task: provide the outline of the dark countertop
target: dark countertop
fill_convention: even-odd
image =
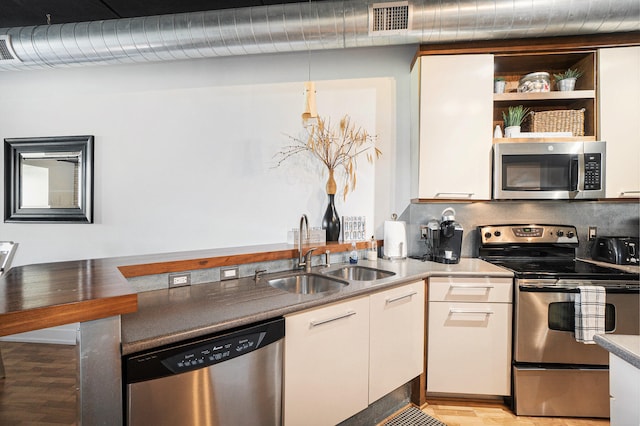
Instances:
[[[603,335],[594,335],[594,341],[599,345],[608,351],[629,363],[640,370],[640,336],[636,335],[603,334]]]
[[[138,295],[128,282],[127,278],[146,275],[202,269],[250,262],[297,258],[297,249],[293,244],[275,244],[190,251],[47,263],[18,266],[12,268],[0,278],[0,336],[8,335],[77,322],[84,322],[134,312],[138,305]],[[321,248],[334,251],[349,250],[351,246],[345,243],[328,243]],[[358,242],[358,247],[365,249],[367,242]]]
[[[350,281],[349,285],[333,293],[309,295],[300,295],[273,288],[266,283],[268,278],[282,273],[264,275],[258,282],[248,278],[144,292],[138,295],[138,312],[122,315],[122,354],[126,355],[214,333],[325,304],[363,295],[433,276],[481,277],[486,276],[511,278],[513,274],[507,270],[478,259],[461,259],[460,264],[450,265],[409,259],[395,260],[359,261],[358,265],[393,271],[396,275],[373,282],[359,281]],[[330,269],[315,267],[313,272],[322,272]],[[345,266],[345,264],[333,264],[330,270]]]

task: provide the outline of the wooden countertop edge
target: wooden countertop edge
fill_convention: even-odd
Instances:
[[[119,296],[99,299],[93,299],[64,304],[43,307],[1,314],[0,331],[0,336],[4,336],[19,333],[79,322],[89,321],[135,312],[138,305],[136,292]]]
[[[150,275],[220,267],[267,261],[294,259],[298,257],[297,245],[287,244],[279,245],[265,245],[266,251],[247,252],[251,247],[239,247],[225,250],[230,254],[224,254],[222,250],[212,250],[208,257],[205,252],[194,252],[194,254],[203,254],[205,255],[187,259],[153,261],[154,259],[169,258],[171,254],[152,256],[147,257],[150,262],[118,266],[118,270],[127,278]],[[324,253],[327,249],[331,252],[344,252],[351,249],[351,242],[331,242],[320,244],[303,244],[303,252],[312,247],[316,248],[314,254],[318,255]],[[358,241],[355,246],[360,250],[367,248],[368,241]],[[383,240],[377,240],[378,246],[382,246]],[[234,250],[242,253],[233,253]],[[260,245],[254,248],[259,249]]]
[[[0,305],[4,304],[6,312],[0,312],[0,336],[8,335],[73,323],[89,321],[135,312],[138,305],[137,293],[128,285],[126,278],[132,277],[236,265],[257,262],[298,258],[298,250],[295,244],[277,244],[159,254],[130,256],[90,260],[83,260],[19,266],[14,267],[7,275],[0,280],[0,288],[4,293],[0,299]],[[49,271],[61,274],[61,278],[50,283],[51,288],[43,295],[44,305],[31,308],[11,310],[7,308],[12,305],[20,306],[23,302],[21,292],[14,290],[24,286],[34,273],[38,274]],[[100,287],[110,287],[101,289],[104,295],[86,300],[71,300],[46,304],[47,297],[64,290],[79,294],[85,291],[100,293]],[[328,242],[330,243],[304,245],[304,251],[312,247],[316,247],[316,253],[320,254],[328,250],[332,252],[343,252],[351,249],[351,242]],[[63,274],[77,270],[83,270],[82,277],[72,281]],[[369,241],[356,242],[357,249],[365,249]],[[90,268],[95,274],[86,273]],[[380,247],[383,242],[378,240]]]

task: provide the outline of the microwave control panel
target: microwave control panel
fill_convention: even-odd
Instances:
[[[601,171],[602,157],[600,153],[595,153],[591,154],[584,154],[584,190],[600,190],[602,187]]]

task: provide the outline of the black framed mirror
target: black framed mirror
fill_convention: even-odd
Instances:
[[[93,136],[60,136],[62,137],[6,138],[4,150],[5,180],[5,222],[93,223]]]

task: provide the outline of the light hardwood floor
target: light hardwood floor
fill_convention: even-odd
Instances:
[[[533,426],[606,426],[610,424],[609,419],[590,419],[516,416],[504,405],[496,403],[447,401],[429,401],[421,409],[426,413],[450,426],[483,426],[492,425]]]
[[[76,417],[76,376],[77,372],[76,351],[74,346],[42,344],[0,342],[0,346],[6,370],[6,377],[0,380],[0,425],[24,426],[29,425],[74,425]],[[455,401],[440,401],[432,400],[422,410],[450,426],[480,426],[489,425],[538,426],[608,426],[610,421],[599,419],[578,419],[522,417],[515,416],[508,408],[499,404],[485,403],[463,403]]]

